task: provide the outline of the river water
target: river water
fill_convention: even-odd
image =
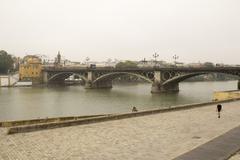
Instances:
[[[235,90],[237,87],[237,81],[226,81],[222,82],[184,82],[179,84],[180,92],[172,94],[150,94],[151,86],[149,83],[135,84],[114,85],[112,89],[87,90],[80,86],[50,87],[40,88],[36,87],[14,88],[0,88],[0,121],[7,120],[14,120],[25,119],[40,118],[64,116],[85,115],[109,113],[119,113],[131,111],[132,106],[136,106],[140,110],[151,109],[171,106],[175,105],[193,103],[211,101],[214,91],[229,90]]]

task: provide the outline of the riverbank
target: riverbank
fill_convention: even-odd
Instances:
[[[191,109],[199,107],[204,107],[210,105],[222,103],[222,104],[240,100],[240,98],[235,98],[237,99],[229,99],[220,101],[216,101],[203,103],[199,103],[184,105],[174,106],[165,108],[150,110],[129,113],[117,114],[94,115],[85,116],[67,117],[40,119],[26,120],[16,121],[12,121],[0,122],[0,126],[5,127],[10,127],[7,133],[10,134],[29,132],[56,128],[73,126],[80,125],[96,123],[108,121],[115,120],[130,118],[134,117],[143,116],[168,112],[184,110]]]
[[[13,159],[17,157],[21,159],[88,159],[95,160],[103,159],[107,160],[118,159],[136,159],[143,160],[147,159],[152,160],[167,160],[172,159],[201,145],[225,133],[235,127],[239,126],[240,116],[240,101],[236,101],[223,104],[223,110],[221,118],[217,118],[216,109],[216,104],[184,110],[163,113],[118,120],[86,125],[74,126],[34,132],[10,135],[6,135],[6,128],[0,128],[0,154],[1,158],[8,157]]]

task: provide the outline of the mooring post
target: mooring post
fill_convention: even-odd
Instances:
[[[238,81],[238,90],[240,90],[240,78]]]

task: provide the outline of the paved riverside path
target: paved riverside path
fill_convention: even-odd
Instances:
[[[232,156],[229,160],[240,160],[240,153],[239,151],[236,155]]]
[[[238,151],[240,150],[240,126],[237,127],[218,137],[194,149],[174,159],[175,160],[224,160],[228,159]]]
[[[0,127],[0,159],[6,160],[10,159],[29,160],[45,160],[49,159],[58,160],[56,159],[65,160],[116,160],[131,160],[135,159],[142,160],[168,160],[173,159],[219,136],[240,125],[240,101],[223,104],[223,108],[222,117],[218,120],[216,112],[216,105],[214,105],[186,110],[170,112],[145,116],[99,123],[46,130],[34,132],[6,135],[7,129]]]

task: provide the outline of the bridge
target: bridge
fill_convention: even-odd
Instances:
[[[192,77],[210,73],[221,73],[233,75],[240,77],[240,67],[201,67],[197,68],[185,67],[160,68],[159,67],[147,68],[106,68],[108,67],[102,68],[97,68],[95,69],[91,68],[69,67],[44,67],[42,72],[43,82],[45,84],[60,83],[64,83],[65,79],[72,75],[78,75],[85,83],[85,88],[112,88],[112,83],[113,79],[123,76],[128,75],[137,77],[142,79],[152,84],[151,92],[154,93],[170,92],[174,92],[179,91],[179,83],[187,79]],[[238,89],[240,89],[240,79],[238,82]]]

